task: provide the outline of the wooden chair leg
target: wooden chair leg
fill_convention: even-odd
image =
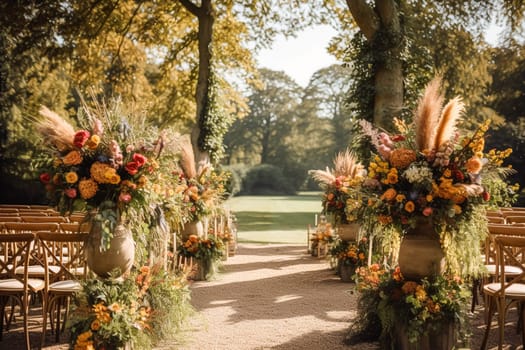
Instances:
[[[488,308],[488,310],[487,314],[485,318],[486,327],[483,338],[482,343],[480,348],[481,350],[485,350],[487,345],[488,336],[490,331],[492,318],[494,311],[494,303],[493,298],[486,298],[485,303],[485,304]]]

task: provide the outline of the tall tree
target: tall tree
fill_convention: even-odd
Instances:
[[[413,19],[420,19],[421,30],[431,33],[439,28],[458,29],[468,28],[475,33],[479,33],[482,28],[490,23],[490,19],[494,18],[495,14],[510,15],[511,25],[515,26],[523,16],[524,3],[520,1],[513,2],[501,1],[495,1],[480,3],[473,0],[451,1],[420,1],[410,2],[399,0],[376,0],[372,2],[364,0],[346,0],[347,5],[353,20],[350,25],[355,25],[368,45],[373,56],[373,70],[371,77],[374,86],[373,107],[373,118],[375,123],[385,126],[392,116],[399,115],[404,107],[405,82],[407,77],[405,70],[409,61],[407,57],[408,51],[415,48],[419,52],[418,47],[413,45],[417,42],[415,34],[418,27],[414,25]],[[455,52],[461,51],[459,46]],[[434,41],[432,45],[440,41]]]

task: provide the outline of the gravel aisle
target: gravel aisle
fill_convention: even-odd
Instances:
[[[330,268],[326,260],[314,258],[306,254],[306,246],[241,244],[235,256],[229,258],[224,264],[224,272],[220,274],[216,280],[208,282],[195,282],[192,287],[192,303],[200,314],[193,319],[188,335],[186,344],[177,346],[177,349],[191,350],[196,349],[287,349],[352,349],[342,343],[351,319],[355,316],[355,296],[350,294],[353,284],[342,283]],[[359,349],[376,348],[362,344]]]

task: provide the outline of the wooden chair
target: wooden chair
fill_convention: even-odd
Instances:
[[[85,223],[75,222],[70,222],[66,223],[61,223],[59,224],[59,228],[60,232],[67,233],[89,233],[90,231],[90,223],[86,222]]]
[[[487,219],[489,223],[504,224],[506,223],[505,217],[501,216],[487,216]]]
[[[488,315],[484,337],[482,342],[481,349],[486,349],[488,336],[490,331],[490,327],[493,316],[496,310],[498,311],[498,329],[499,333],[498,342],[498,349],[502,349],[504,338],[504,331],[506,315],[510,306],[519,303],[525,302],[525,284],[522,282],[525,277],[525,271],[522,270],[521,274],[513,275],[507,274],[507,266],[522,266],[522,254],[525,247],[525,236],[502,236],[494,237],[497,257],[497,270],[496,281],[488,284],[484,285],[483,289],[486,299],[486,306],[488,309]],[[523,313],[525,313],[525,308],[519,306],[522,314],[520,315],[522,330],[522,344],[525,344],[525,322],[523,322]]]
[[[55,232],[59,230],[59,223],[38,223],[18,222],[6,223],[4,225],[4,233],[13,234],[30,233],[35,234],[40,231],[51,231]],[[35,278],[44,278],[45,270],[44,272],[43,253],[36,240],[35,241],[31,248],[28,272],[29,276]],[[18,267],[15,273],[22,274],[22,268]],[[58,268],[50,266],[52,270]]]
[[[61,313],[62,305],[66,305],[63,328],[67,319],[69,300],[76,293],[82,290],[81,280],[85,279],[87,271],[85,264],[84,249],[84,244],[88,238],[88,233],[73,233],[67,234],[56,232],[42,231],[37,234],[38,240],[44,252],[45,281],[46,285],[44,296],[45,300],[43,310],[43,318],[42,347],[45,342],[45,335],[47,328],[47,319],[49,314],[51,327],[55,334],[55,341],[59,341],[61,330]],[[59,266],[59,271],[53,271],[49,266]]]
[[[22,221],[24,222],[45,223],[57,223],[68,222],[67,218],[66,218],[62,216],[26,216],[21,215]]]
[[[523,215],[509,215],[505,217],[505,222],[508,224],[517,224],[521,223],[521,224],[525,223],[525,214],[521,214]]]
[[[0,216],[0,222],[21,222],[21,218],[17,216]]]
[[[6,306],[13,301],[20,306],[23,321],[26,349],[31,349],[30,344],[28,326],[28,320],[30,297],[32,293],[42,292],[45,287],[45,280],[29,278],[28,273],[28,266],[31,247],[36,235],[32,233],[24,233],[22,234],[0,234],[0,249],[4,258],[0,260],[0,292],[0,342],[2,336],[5,317]],[[13,310],[11,310],[10,317],[6,324],[12,323]],[[23,274],[16,273],[17,268],[22,268]]]

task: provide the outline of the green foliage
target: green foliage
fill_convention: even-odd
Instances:
[[[269,164],[261,164],[250,169],[247,173],[243,183],[242,195],[253,194],[257,195],[270,194],[294,194],[295,192],[294,188],[288,178],[285,177],[280,168]]]
[[[221,104],[219,92],[220,84],[212,64],[210,70],[208,96],[203,112],[199,119],[199,126],[200,130],[198,143],[200,149],[208,152],[212,162],[216,164],[223,158],[225,149],[224,142],[224,136],[235,119],[235,116],[226,112],[223,101]]]
[[[242,185],[247,174],[250,168],[248,165],[243,164],[235,164],[222,167],[225,171],[229,172],[230,176],[226,185],[226,192],[232,196],[236,195],[242,191]]]

